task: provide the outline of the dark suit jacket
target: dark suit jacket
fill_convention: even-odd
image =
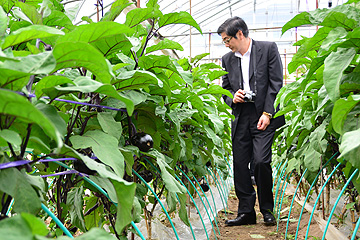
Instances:
[[[253,92],[255,89],[255,77],[256,79],[256,87],[257,93],[255,103],[256,111],[259,117],[259,119],[264,111],[270,113],[274,116],[275,114],[274,103],[276,96],[283,84],[283,69],[281,60],[277,46],[274,42],[258,41],[252,40],[252,45],[249,69],[250,88]],[[240,89],[240,81],[243,82],[242,77],[241,70],[239,66],[240,60],[232,51],[222,57],[222,66],[229,73],[223,76],[223,80],[222,87],[230,91],[234,95],[237,90]],[[232,108],[235,119],[232,123],[232,138],[233,136],[238,122],[240,113],[242,108],[242,103],[233,104],[232,99],[224,95],[223,97],[226,103]],[[268,128],[275,130],[279,127],[285,124],[284,116],[272,119]]]

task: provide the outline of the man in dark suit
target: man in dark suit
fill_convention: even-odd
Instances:
[[[274,42],[256,41],[248,37],[249,31],[245,22],[240,17],[234,17],[225,21],[219,28],[218,33],[222,37],[224,45],[232,51],[223,56],[222,65],[228,74],[224,75],[222,87],[230,91],[234,97],[223,96],[224,100],[232,109],[235,118],[232,122],[232,143],[235,192],[239,201],[237,218],[224,222],[228,226],[256,224],[256,214],[254,209],[256,197],[256,193],[253,187],[248,165],[253,156],[254,172],[260,209],[266,225],[272,225],[276,223],[273,213],[274,204],[272,188],[271,147],[273,142],[275,131],[278,127],[282,126],[285,122],[283,117],[273,118],[275,113],[274,104],[276,96],[283,84],[283,69],[277,46]]]

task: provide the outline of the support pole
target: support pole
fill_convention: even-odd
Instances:
[[[190,39],[189,38],[190,42],[189,40],[190,47],[189,45],[190,54],[189,55],[191,60],[192,56],[192,30],[191,32],[192,28],[190,25],[190,33],[189,31],[190,35],[189,33]],[[192,6],[191,1],[192,0],[189,0],[190,7],[189,10],[191,12],[189,12],[192,17],[192,9],[191,4]]]

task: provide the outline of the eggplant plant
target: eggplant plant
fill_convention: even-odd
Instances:
[[[360,77],[359,73],[360,31],[360,4],[358,0],[351,0],[346,3],[330,9],[318,9],[314,11],[300,13],[283,26],[282,30],[283,34],[291,28],[307,25],[319,26],[317,31],[311,38],[304,37],[295,44],[299,49],[288,66],[289,72],[293,73],[299,68],[306,69],[304,73],[293,82],[284,86],[278,95],[275,105],[280,105],[280,110],[277,115],[286,115],[287,123],[278,135],[275,142],[278,152],[275,163],[283,163],[288,160],[287,172],[294,170],[299,176],[307,168],[306,178],[311,184],[319,170],[327,161],[333,157],[326,169],[330,172],[337,163],[344,161],[340,171],[336,173],[340,182],[345,183],[351,174],[360,167],[359,157],[360,143],[359,139],[360,127],[359,123],[360,97]],[[360,189],[360,183],[356,175],[349,186],[351,198],[355,201]],[[360,209],[356,203],[358,214]]]
[[[98,23],[83,17],[86,23],[78,26],[73,24],[60,0],[38,0],[30,1],[0,0],[0,184],[1,208],[0,235],[19,240],[31,238],[42,239],[53,238],[68,239],[69,232],[80,239],[123,239],[136,232],[131,225],[145,218],[149,228],[148,237],[151,238],[151,217],[158,198],[166,197],[168,212],[177,212],[184,223],[189,224],[186,208],[186,189],[176,178],[181,175],[180,169],[190,175],[199,178],[207,174],[207,167],[228,174],[226,158],[230,152],[230,110],[221,100],[221,94],[231,94],[211,82],[226,73],[217,64],[199,64],[200,60],[208,54],[202,54],[191,59],[175,59],[161,52],[167,50],[184,50],[179,43],[161,37],[160,31],[162,27],[172,24],[187,24],[201,32],[200,27],[187,12],[162,14],[156,0],[149,0],[145,8],[132,8],[134,3],[127,0],[116,0]],[[124,23],[115,22],[124,9],[129,10]],[[57,216],[57,221],[44,209],[49,209]],[[145,182],[155,191],[150,192]],[[59,223],[66,227],[60,230]],[[20,227],[22,231],[11,231]],[[105,226],[110,233],[103,231]]]

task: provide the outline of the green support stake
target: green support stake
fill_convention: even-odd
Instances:
[[[286,225],[285,240],[287,239],[287,235],[289,223],[290,218],[293,205],[297,192],[302,180],[304,177],[308,169],[306,168],[302,175],[303,176],[301,176],[294,193],[290,207],[288,217],[287,223]]]
[[[352,180],[354,176],[358,173],[359,169],[356,169],[352,174],[342,189],[336,201],[335,202],[331,212],[328,218],[328,220],[325,228],[324,231],[322,238],[322,240],[325,240],[326,233],[330,223],[336,207],[340,199],[348,185]],[[354,228],[354,231],[356,236],[357,229],[355,230]],[[360,221],[358,221],[357,226],[359,222]]]

